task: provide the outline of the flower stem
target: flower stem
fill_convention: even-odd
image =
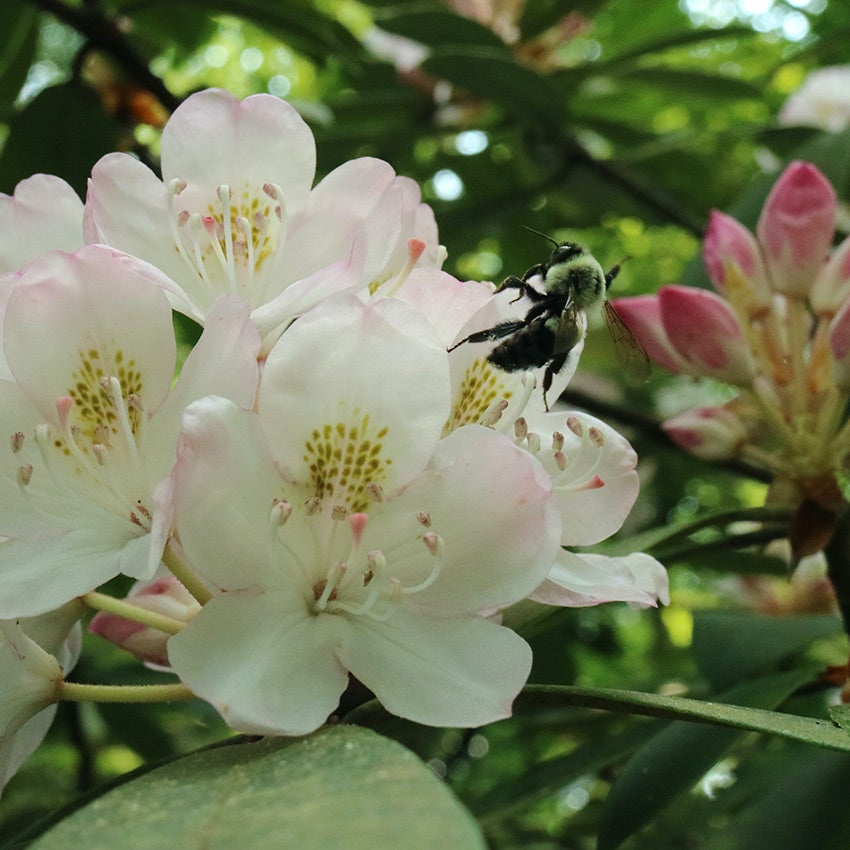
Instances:
[[[77,702],[138,703],[169,702],[194,698],[195,694],[186,686],[181,684],[145,685],[103,685],[62,682],[59,695],[60,700]]]
[[[91,608],[117,615],[123,618],[169,634],[176,634],[184,627],[185,623],[179,620],[140,607],[93,590],[79,598]]]
[[[186,588],[197,601],[202,605],[211,599],[212,595],[192,571],[187,563],[175,548],[173,542],[169,541],[163,554],[162,560],[171,572]]]

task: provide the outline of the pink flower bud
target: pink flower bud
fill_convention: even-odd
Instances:
[[[128,651],[143,661],[156,667],[169,667],[166,644],[170,636],[164,632],[107,612],[99,612],[90,622],[88,632],[98,635]],[[191,620],[200,609],[200,605],[174,576],[168,574],[149,582],[136,584],[125,600],[138,607],[184,622]]]
[[[831,316],[838,312],[843,303],[850,297],[850,238],[846,238],[831,255],[827,263],[822,269],[815,281],[810,292],[809,300],[815,314]]]
[[[730,297],[729,289],[740,295],[741,302],[745,303],[751,316],[770,305],[771,293],[765,272],[759,245],[752,233],[735,219],[714,209],[711,214],[703,245],[703,257],[708,274],[717,291]]]
[[[709,377],[737,385],[746,386],[751,382],[755,373],[753,360],[738,319],[726,300],[712,292],[680,286],[664,286],[658,295],[664,328],[671,343],[681,358],[689,364],[687,371],[700,376]]]
[[[747,438],[746,430],[741,420],[730,410],[724,407],[704,407],[690,410],[675,416],[663,423],[663,429],[672,440],[690,453],[705,460],[718,460],[727,459],[735,456],[739,447]]]
[[[829,344],[832,357],[832,377],[838,388],[843,391],[850,389],[850,300],[847,300],[831,321],[829,327]]]
[[[758,238],[763,247],[773,288],[779,292],[806,298],[815,279],[829,255],[834,231],[837,203],[835,191],[829,182],[815,166],[804,162],[795,162],[788,166],[774,186],[765,202],[757,227]]]
[[[663,367],[674,373],[690,372],[688,365],[680,356],[670,342],[663,326],[658,296],[652,295],[617,298],[610,302],[615,312],[632,333],[651,359]]]

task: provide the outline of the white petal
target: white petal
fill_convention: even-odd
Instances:
[[[449,385],[447,356],[428,322],[409,306],[390,299],[365,306],[354,295],[330,299],[298,320],[273,348],[267,360],[260,389],[258,411],[273,454],[292,479],[312,486],[317,496],[332,496],[357,511],[363,486],[373,481],[391,493],[422,470],[434,449],[448,411]],[[346,484],[340,483],[345,471],[322,459],[326,450],[333,451],[352,452],[354,477]]]
[[[274,498],[280,496],[283,483],[265,444],[256,415],[243,410],[224,398],[208,397],[192,404],[185,412],[177,462],[173,472],[175,521],[185,553],[196,570],[209,582],[227,590],[266,586],[277,573],[276,550],[272,545],[273,529],[269,520]]]
[[[168,651],[171,664],[182,680],[197,694],[213,704],[232,728],[255,734],[301,735],[309,733],[322,725],[336,706],[348,683],[348,675],[336,658],[334,650],[342,638],[346,625],[344,619],[328,615],[317,617],[307,615],[306,604],[294,609],[291,599],[281,599],[280,594],[253,595],[228,593],[211,600],[188,626],[169,641]]]
[[[429,530],[442,539],[441,570],[433,585],[411,596],[412,603],[444,614],[469,613],[512,604],[530,593],[544,578],[558,550],[560,524],[550,501],[549,481],[538,462],[503,435],[479,426],[464,426],[440,441],[427,473],[412,483],[404,492],[386,506],[386,516],[375,506],[375,535],[388,540],[404,539],[403,525],[412,524],[419,511],[429,514]],[[435,560],[421,543],[417,558],[407,554],[408,570],[418,569],[415,579],[425,580]],[[418,528],[419,537],[426,529]],[[405,532],[412,539],[413,531]]]
[[[51,250],[73,251],[83,244],[82,228],[83,206],[75,191],[61,178],[44,174],[37,174],[18,183],[12,196],[0,194],[0,273],[15,271],[41,254]]]
[[[511,715],[512,701],[524,684],[530,671],[532,656],[529,646],[512,631],[479,618],[430,618],[412,610],[399,610],[389,622],[380,622],[361,618],[352,624],[351,636],[339,651],[341,661],[356,677],[372,690],[387,710],[398,716],[429,725],[442,726],[476,727]]]
[[[214,189],[221,184],[228,184],[240,192],[244,185],[259,186],[269,182],[280,186],[286,199],[289,215],[305,204],[312,183],[315,169],[315,146],[310,129],[291,105],[271,95],[258,94],[241,101],[222,89],[210,89],[191,96],[174,112],[163,131],[161,145],[163,179],[166,184],[173,178],[185,179],[191,184],[204,184]]]
[[[562,551],[546,579],[529,597],[534,600],[546,604],[567,607],[585,607],[613,601],[625,601],[641,607],[669,604],[669,586],[667,572],[661,564],[649,555],[638,553],[620,557],[610,557],[592,554],[579,554]]]
[[[600,542],[619,530],[637,498],[640,484],[636,470],[637,456],[627,440],[605,423],[586,414],[572,411],[547,413],[539,417],[528,417],[529,429],[538,433],[545,448],[537,455],[552,477],[554,501],[561,515],[563,524],[562,545],[590,545]],[[556,432],[564,436],[563,454],[565,465],[561,470],[551,453],[553,436]]]
[[[169,305],[162,292],[145,273],[150,268],[101,246],[87,246],[72,254],[52,253],[32,263],[22,271],[6,308],[3,344],[9,367],[24,391],[47,419],[56,420],[55,403],[60,396],[76,397],[78,382],[95,383],[98,375],[120,375],[122,368],[138,376],[138,383],[132,382],[132,391],[142,396],[149,409],[157,406],[168,392],[173,375],[176,352]]]

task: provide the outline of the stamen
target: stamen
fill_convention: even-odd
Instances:
[[[247,253],[247,280],[243,282],[243,286],[252,287],[254,282],[254,244],[252,226],[244,216],[238,216],[235,221],[236,227],[240,234],[243,238]]]
[[[13,433],[10,439],[10,448],[13,453],[18,453],[23,449],[25,438],[25,434],[19,431],[14,433]]]
[[[567,460],[565,454],[561,451],[556,451],[552,454],[556,465],[560,471],[564,471],[567,465]]]
[[[269,518],[271,525],[275,527],[281,527],[286,524],[292,512],[292,505],[285,498],[274,498]]]
[[[306,512],[309,517],[321,511],[321,501],[318,496],[314,496],[305,501]]]
[[[233,239],[231,213],[231,197],[230,188],[227,184],[223,184],[218,187],[217,194],[222,207],[224,232],[223,237],[226,253],[226,263],[225,268],[228,274],[233,291],[237,291],[237,283],[233,244]]]
[[[589,440],[598,448],[602,448],[605,442],[603,433],[597,427],[591,427],[589,430]]]
[[[429,512],[423,511],[417,512],[417,519],[419,523],[426,527],[431,527],[431,517]]]
[[[441,572],[442,564],[442,555],[444,547],[442,538],[437,534],[433,532],[429,532],[423,535],[422,539],[429,551],[436,559],[433,569],[427,578],[417,585],[406,587],[401,587],[400,594],[412,594],[420,592],[431,586],[436,580]]]
[[[529,432],[527,436],[527,449],[533,454],[539,453],[541,446],[540,436],[533,432]]]
[[[581,422],[576,416],[569,416],[566,421],[567,426],[572,433],[578,437],[583,437],[583,427]]]
[[[482,426],[491,428],[497,424],[501,418],[503,413],[508,408],[508,401],[505,399],[500,399],[485,410],[478,422]]]
[[[523,417],[518,417],[514,423],[514,430],[516,441],[517,443],[521,443],[526,437],[528,433],[528,425],[527,420]]]
[[[19,467],[17,471],[17,482],[19,487],[23,492],[25,487],[29,484],[32,478],[33,468],[31,464],[27,463]]]
[[[323,611],[327,606],[328,602],[337,589],[339,583],[344,576],[348,567],[345,562],[339,561],[332,565],[328,571],[321,594],[315,603],[316,610]]]
[[[564,446],[565,437],[562,433],[558,431],[554,431],[552,436],[552,440],[553,450],[557,451],[561,451]]]
[[[137,463],[140,461],[136,436],[132,427],[129,416],[128,401],[123,398],[121,384],[117,377],[111,375],[108,379],[108,387],[112,403],[122,429],[124,438],[133,459]]]
[[[384,501],[383,491],[380,485],[375,482],[370,482],[365,485],[364,491],[371,497],[374,502],[380,503]]]
[[[202,218],[199,213],[194,213],[189,216],[188,222],[189,228],[192,234],[192,243],[194,254],[194,262],[192,265],[201,276],[204,282],[211,286],[211,280],[207,271],[204,257],[201,250],[201,235],[205,230]],[[213,244],[218,245],[217,238]]]

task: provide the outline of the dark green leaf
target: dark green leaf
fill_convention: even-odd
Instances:
[[[525,39],[533,37],[543,32],[571,14],[579,13],[584,16],[591,17],[603,6],[605,0],[536,0],[524,4],[519,24],[522,35]]]
[[[119,147],[122,130],[103,110],[100,101],[92,92],[75,81],[46,89],[10,121],[10,133],[0,159],[0,191],[11,192],[18,181],[38,172],[54,174],[66,179],[82,196],[85,192],[86,183],[92,167],[101,156]]]
[[[557,122],[561,107],[558,96],[546,79],[527,67],[518,64],[499,50],[480,47],[459,47],[454,49],[436,50],[422,63],[423,69],[434,75],[444,78],[481,97],[488,99],[513,113],[550,124]]]
[[[8,113],[26,78],[34,55],[39,29],[37,8],[20,0],[6,0],[0,6],[0,32],[3,36],[0,40],[0,113]]]
[[[700,98],[757,99],[763,96],[761,88],[736,77],[663,67],[632,67],[621,77],[617,77],[620,84],[659,89],[669,94],[673,94],[680,98]]]
[[[699,668],[715,688],[722,688],[773,668],[784,659],[802,651],[813,641],[840,633],[842,624],[836,616],[814,615],[790,617],[775,617],[724,611],[701,611],[694,614],[693,648]]]
[[[599,850],[613,850],[627,838],[650,821],[680,794],[690,789],[744,733],[734,729],[720,729],[677,721],[652,739],[634,755],[616,781],[607,798],[599,838]],[[764,709],[773,709],[810,678],[808,671],[798,670],[744,683],[717,696],[718,702]]]
[[[446,8],[438,9],[424,8],[418,4],[393,9],[376,15],[376,24],[384,30],[413,40],[429,46],[446,47],[457,45],[475,45],[504,50],[506,56],[510,55],[503,42],[493,31],[471,19],[452,12]]]
[[[832,720],[850,735],[850,705],[846,704],[829,706],[829,713]]]
[[[369,730],[351,726],[328,727],[304,739],[269,739],[208,750],[176,760],[112,790],[66,819],[28,846],[33,850],[73,850],[84,845],[89,850],[111,850],[130,845],[135,850],[235,850],[267,850],[274,847],[347,850],[399,847],[426,850],[441,846],[469,850],[485,848],[477,825],[436,776],[409,751]]]

